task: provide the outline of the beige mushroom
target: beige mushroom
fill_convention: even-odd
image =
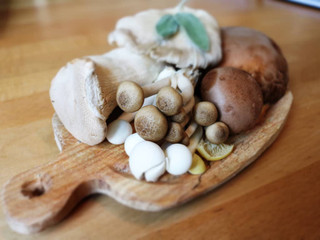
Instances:
[[[165,116],[154,106],[153,105],[149,105],[142,108],[138,111],[135,117],[134,124],[136,131],[143,139],[151,141],[158,141],[164,138],[167,132],[168,126],[167,120]]]
[[[215,123],[207,127],[205,131],[206,138],[212,143],[215,144],[219,144],[223,143],[228,139],[229,133],[229,129],[227,125],[225,123],[221,122],[215,122]]]
[[[181,109],[183,104],[183,100],[181,95],[173,88],[169,86],[162,88],[158,93],[156,99],[156,105],[160,111],[166,115],[167,116],[172,116],[180,112]]]
[[[215,19],[204,10],[199,10],[186,7],[178,7],[174,8],[157,10],[154,9],[141,12],[133,16],[125,17],[119,20],[116,25],[115,29],[109,36],[109,44],[115,43],[119,46],[133,49],[138,52],[147,55],[156,60],[174,65],[179,68],[185,68],[189,67],[196,68],[206,68],[207,66],[216,64],[220,61],[222,56],[221,51],[220,29]],[[168,14],[174,15],[179,12],[191,13],[196,16],[203,24],[208,35],[210,44],[209,51],[206,52],[196,47],[188,37],[185,31],[180,30],[175,35],[168,39],[160,39],[155,30],[155,27],[160,18]]]
[[[184,128],[189,121],[189,116],[186,116],[185,120],[181,123],[174,122],[170,122],[168,128],[167,134],[165,138],[166,141],[172,143],[177,143],[182,141],[182,140],[186,135]],[[187,145],[186,143],[185,145]]]
[[[208,126],[212,124],[217,121],[218,114],[217,110],[214,104],[210,102],[206,101],[202,101],[202,102],[197,103],[194,108],[194,119],[196,123],[202,126]]]
[[[92,145],[98,144],[106,138],[106,119],[116,106],[116,90],[119,82],[126,80],[135,81],[139,84],[144,85],[150,83],[156,79],[163,68],[163,65],[148,58],[129,51],[128,49],[120,48],[99,56],[92,56],[81,59],[76,59],[70,62],[58,72],[52,81],[50,91],[50,96],[52,104],[59,118],[67,130],[77,139],[87,144]]]

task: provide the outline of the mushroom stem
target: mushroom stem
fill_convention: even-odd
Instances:
[[[134,111],[136,112],[124,112],[116,119],[123,120],[124,120],[128,122],[132,122],[133,121],[135,116],[138,111]],[[154,101],[155,101],[156,95],[151,95],[153,96],[150,96],[144,99],[144,101],[142,107],[149,105],[153,105]]]
[[[185,132],[185,136],[182,140],[181,143],[185,145],[189,145],[190,143],[190,138],[196,130],[199,125],[194,121],[192,121],[190,125],[188,127]]]
[[[190,138],[196,130],[198,126],[198,124],[194,121],[192,121],[190,125],[188,127],[185,132],[188,137]]]
[[[160,89],[164,87],[169,86],[172,84],[172,79],[171,77],[167,77],[165,78],[148,85],[143,86],[142,88],[144,95],[144,97],[148,97],[152,95],[157,94]]]
[[[197,146],[201,139],[203,135],[203,128],[200,126],[198,126],[195,131],[192,135],[190,139],[190,144],[189,142],[188,148],[192,154],[193,155],[195,153]]]
[[[182,123],[185,119],[187,115],[193,108],[195,104],[195,99],[193,96],[188,103],[182,107],[181,111],[179,111],[181,112],[171,117],[172,121],[180,123]]]

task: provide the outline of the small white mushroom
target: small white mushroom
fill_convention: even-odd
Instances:
[[[129,165],[131,172],[136,179],[142,180],[143,178],[147,181],[155,182],[160,176],[164,174],[165,170],[165,155],[162,149],[156,144],[152,142],[148,141],[144,141],[137,144],[132,150],[130,154],[129,161]]]
[[[185,145],[177,143],[178,144],[173,144],[168,147],[165,149],[166,161],[166,169],[170,174],[175,175],[180,175],[186,173],[189,169],[192,163],[192,155],[189,149]]]
[[[166,169],[170,174],[175,175],[180,175],[185,173],[190,169],[192,162],[192,157],[196,149],[196,148],[202,137],[203,132],[202,127],[198,127],[190,139],[190,143],[188,147],[182,144],[170,144],[165,148],[166,160]]]
[[[134,133],[127,137],[124,143],[124,148],[127,155],[130,156],[131,153],[135,146],[139,143],[146,141],[145,139],[144,141],[144,139],[140,137],[138,133]]]
[[[124,120],[118,119],[109,124],[107,135],[106,137],[109,142],[116,145],[121,144],[123,144],[128,136],[132,134],[132,128],[129,122],[128,122]]]

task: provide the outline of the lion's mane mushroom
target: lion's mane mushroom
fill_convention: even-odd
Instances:
[[[221,47],[220,30],[216,21],[211,15],[204,11],[183,7],[182,12],[191,13],[201,20],[209,37],[210,49],[206,52],[200,50],[192,44],[185,31],[179,31],[168,40],[161,40],[155,31],[155,27],[160,18],[168,14],[174,15],[181,10],[177,7],[175,8],[156,10],[154,9],[141,12],[133,16],[124,17],[117,22],[115,30],[109,35],[109,44],[115,43],[119,46],[134,49],[140,53],[147,55],[156,60],[174,65],[179,68],[185,68],[189,67],[198,68],[205,68],[209,65],[217,64],[221,59]]]
[[[221,121],[228,125],[231,132],[236,134],[249,129],[253,127],[259,117],[263,104],[262,93],[260,87],[250,74],[239,69],[228,67],[223,67],[219,68],[216,68],[208,72],[203,79],[201,85],[201,95],[204,100],[214,103],[218,110]]]
[[[98,144],[106,138],[106,119],[116,106],[116,90],[119,82],[127,80],[134,81],[142,85],[150,83],[156,79],[163,68],[163,65],[154,61],[147,57],[139,55],[123,48],[119,48],[100,56],[91,56],[80,59],[76,59],[70,62],[58,72],[52,81],[50,91],[50,97],[54,108],[59,118],[67,130],[77,139],[87,144],[92,145]]]
[[[275,42],[262,33],[255,30],[243,27],[226,27],[222,29],[223,51],[223,60],[219,66],[228,66],[238,68],[246,71],[254,77],[261,87],[263,94],[264,102],[268,102],[272,103],[275,102],[283,96],[286,90],[288,81],[288,70],[287,63],[279,47],[275,43]]]

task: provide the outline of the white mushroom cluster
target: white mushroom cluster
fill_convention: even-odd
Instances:
[[[125,150],[129,158],[129,164],[131,172],[135,178],[141,180],[143,179],[149,182],[156,182],[166,171],[170,174],[178,176],[187,172],[190,168],[192,164],[192,158],[197,146],[203,135],[202,129],[200,126],[192,135],[189,146],[177,143],[173,144],[167,143],[161,147],[157,144],[153,142],[144,140],[136,133],[129,136],[125,142]]]

